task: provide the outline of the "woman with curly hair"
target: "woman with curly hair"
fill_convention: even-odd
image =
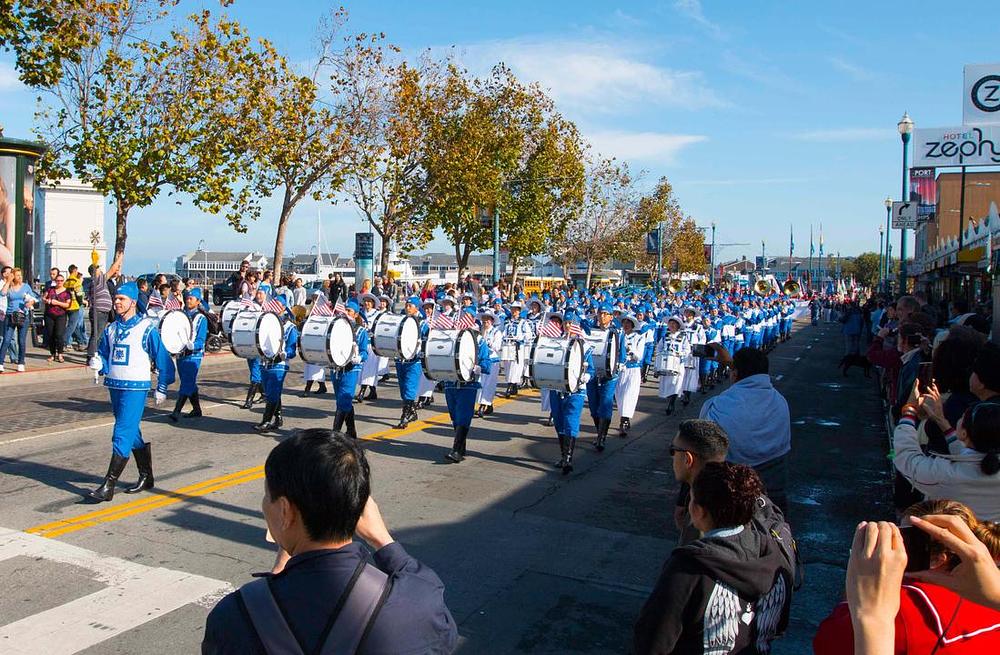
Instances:
[[[764,493],[763,484],[752,467],[726,462],[708,462],[692,482],[689,506],[691,521],[701,533],[700,539],[674,550],[664,566],[652,593],[642,609],[634,629],[634,650],[638,655],[666,653],[682,654],[767,653],[771,642],[787,625],[791,593],[791,573],[786,561],[771,538],[755,528],[752,521],[756,504]]]

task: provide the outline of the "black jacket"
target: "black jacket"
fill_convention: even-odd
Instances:
[[[375,565],[390,576],[392,588],[357,653],[364,654],[445,654],[454,651],[457,638],[457,626],[444,602],[442,582],[432,570],[408,555],[400,544],[394,542],[374,553]],[[293,633],[306,653],[315,652],[332,613],[365,552],[364,545],[353,543],[340,549],[314,551],[295,556],[286,565],[285,570],[271,579],[271,590]],[[223,598],[207,617],[202,647],[203,655],[266,655],[237,591]]]
[[[705,537],[674,550],[664,566],[652,593],[644,605],[634,628],[634,650],[638,655],[675,653],[700,655],[707,652],[718,653],[767,654],[772,637],[784,629],[787,620],[791,594],[790,572],[781,554],[771,540],[745,526],[738,535]]]

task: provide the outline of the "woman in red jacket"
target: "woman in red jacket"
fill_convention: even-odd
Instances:
[[[1000,652],[1000,612],[974,603],[941,586],[904,577],[900,592],[900,608],[895,621],[895,653],[915,655],[967,655]],[[848,655],[853,653],[854,632],[847,602],[842,602],[821,624],[813,641],[814,653],[818,655]],[[933,514],[958,515],[976,534],[979,523],[969,508],[959,502],[946,500],[932,500],[915,504],[906,510],[901,529],[907,530],[909,516],[921,517]],[[948,570],[956,564],[955,556],[935,541],[931,540],[928,547],[929,559],[929,570]],[[907,553],[912,566],[915,553]],[[1000,553],[990,551],[996,561]]]

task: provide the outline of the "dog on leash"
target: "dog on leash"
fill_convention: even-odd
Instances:
[[[846,377],[850,368],[857,366],[863,369],[865,378],[870,378],[872,364],[864,355],[851,353],[844,356],[839,363],[838,368],[842,369],[844,377]]]

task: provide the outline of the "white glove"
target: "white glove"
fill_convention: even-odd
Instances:
[[[154,393],[154,404],[157,406],[161,405],[166,399],[166,393],[156,390]]]
[[[90,369],[96,372],[102,370],[102,362],[100,356],[94,354],[91,358],[88,364]]]
[[[479,377],[482,373],[482,368],[479,364],[475,365],[473,369],[473,373],[475,377]]]
[[[185,345],[188,350],[190,351],[194,351],[194,342],[192,341],[188,341]]]
[[[584,386],[585,385],[591,380],[591,375],[588,373],[584,373],[581,378],[581,382]]]

